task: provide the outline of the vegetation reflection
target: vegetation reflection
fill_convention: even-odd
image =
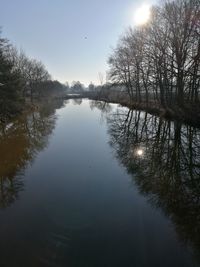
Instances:
[[[23,173],[27,165],[33,161],[38,152],[44,149],[48,143],[48,139],[54,128],[56,118],[55,113],[55,109],[61,106],[64,101],[54,101],[46,102],[44,106],[42,102],[38,106],[38,110],[24,115],[8,124],[2,123],[0,125],[0,152],[1,150],[0,159],[0,208],[5,208],[13,203],[19,196],[19,192],[24,189]]]
[[[157,207],[161,207],[164,212],[172,221],[181,240],[188,245],[193,247],[200,261],[200,161],[200,129],[184,125],[178,122],[167,121],[144,112],[133,110],[128,110],[123,108],[119,108],[114,112],[110,113],[107,117],[110,137],[110,143],[114,150],[119,161],[126,167],[128,172],[133,175],[133,180],[139,188],[140,192],[146,195],[151,203]]]

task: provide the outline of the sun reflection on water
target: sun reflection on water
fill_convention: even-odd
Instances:
[[[141,157],[142,156],[144,155],[144,150],[142,149],[137,149],[136,152],[137,156]]]

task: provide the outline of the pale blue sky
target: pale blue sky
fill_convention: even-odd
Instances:
[[[153,3],[157,0],[62,0],[0,0],[0,25],[3,29],[3,35],[9,39],[19,48],[21,48],[30,56],[41,60],[46,66],[54,79],[58,79],[62,82],[68,81],[79,80],[87,85],[90,82],[98,83],[98,72],[105,73],[107,68],[107,59],[111,51],[111,47],[115,46],[119,37],[128,26],[134,26],[134,13],[135,9],[145,3]]]

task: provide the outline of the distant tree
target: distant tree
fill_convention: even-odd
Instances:
[[[78,81],[73,81],[71,87],[71,92],[74,93],[79,93],[77,94],[82,93],[83,93],[84,89],[84,85],[82,84]]]
[[[68,82],[66,81],[64,85],[65,85],[66,92],[68,92],[70,87]]]
[[[91,82],[88,87],[89,92],[94,92],[95,91],[95,87],[93,83]]]
[[[104,83],[104,76],[102,72],[100,72],[98,73],[98,77],[101,87]]]
[[[62,85],[59,81],[55,81],[47,80],[48,81],[43,81],[40,85],[40,92],[41,92],[40,96],[45,97],[64,97],[66,95],[67,91],[67,87],[63,84]]]

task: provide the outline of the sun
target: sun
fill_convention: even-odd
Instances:
[[[144,4],[138,8],[135,13],[134,20],[136,25],[142,25],[146,24],[149,20],[151,15],[150,5],[146,4]]]

